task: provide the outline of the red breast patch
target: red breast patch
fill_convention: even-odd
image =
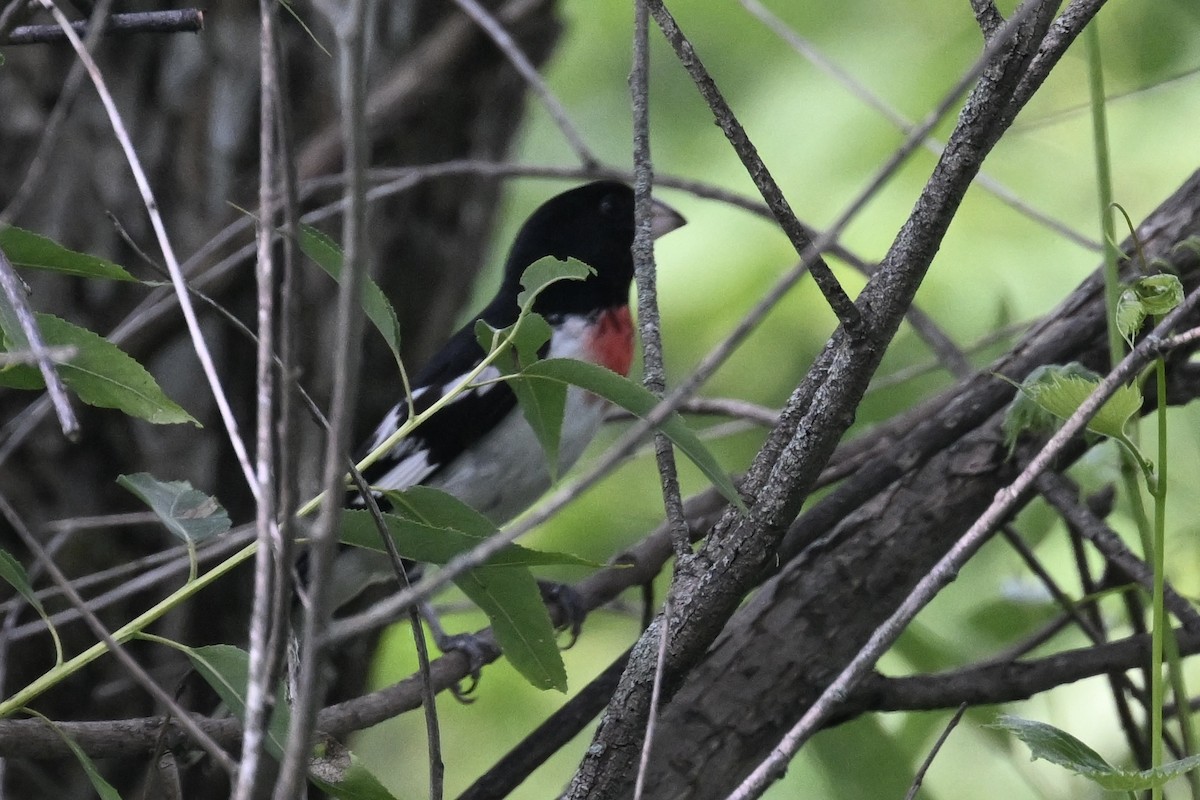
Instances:
[[[593,328],[588,342],[587,349],[593,361],[623,376],[628,375],[633,359],[634,330],[630,311],[627,305],[601,312]]]

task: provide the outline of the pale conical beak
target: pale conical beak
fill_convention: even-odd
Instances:
[[[684,217],[668,205],[655,199],[652,204],[651,223],[652,238],[657,239],[683,226],[686,222]]]

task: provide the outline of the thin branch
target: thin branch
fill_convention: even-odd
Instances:
[[[249,624],[248,672],[244,712],[244,730],[238,779],[231,796],[236,800],[250,800],[256,792],[280,660],[280,641],[273,642],[272,631],[280,629],[279,619],[290,610],[274,586],[282,579],[273,544],[279,540],[277,520],[275,413],[277,384],[275,362],[276,311],[275,304],[276,277],[273,244],[277,213],[276,203],[278,110],[274,102],[279,95],[274,51],[277,45],[275,2],[259,0],[259,163],[257,253],[255,274],[257,294],[256,399],[256,491],[255,522],[257,547],[254,564],[253,598]]]
[[[666,659],[666,650],[670,639],[668,626],[664,621],[670,618],[670,597],[668,596],[662,620],[661,631],[659,638],[659,654],[652,684],[651,705],[643,740],[635,783],[633,800],[641,800],[643,796],[645,778],[649,767],[656,724],[662,696],[663,665]]]
[[[121,13],[111,15],[106,19],[104,36],[115,36],[144,33],[197,33],[203,29],[204,12],[198,9],[180,9],[164,11]],[[66,42],[70,38],[59,24],[51,25],[31,25],[15,27],[6,37],[0,38],[0,45],[22,45]],[[69,22],[74,33],[80,37],[87,35],[92,25],[91,20]]]
[[[813,245],[812,239],[796,217],[785,197],[727,102],[672,16],[661,0],[645,0],[648,9],[711,110],[716,120],[796,251],[807,264],[829,305],[849,333],[861,329],[861,314]]]
[[[757,0],[739,0],[741,5],[812,64],[830,76],[866,105],[877,112],[903,133],[909,134],[917,125],[897,109],[819,51],[813,44],[802,37]],[[1074,230],[1067,225],[1032,207],[1000,182],[981,171],[975,178],[976,182],[1002,202],[1015,210],[1020,214],[1092,252],[1100,252],[1101,244]],[[932,136],[926,136],[921,143],[924,148],[939,157],[944,149],[944,144]],[[995,30],[985,31],[990,39]]]
[[[365,0],[353,0],[344,4],[324,3],[320,6],[330,21],[336,34],[341,127],[345,156],[344,160],[346,209],[342,227],[343,262],[338,291],[332,358],[333,394],[330,407],[330,428],[325,447],[322,482],[325,497],[310,533],[308,603],[303,614],[295,691],[286,747],[273,795],[278,800],[292,800],[303,783],[324,682],[321,678],[322,639],[332,614],[329,601],[332,566],[336,553],[340,500],[351,415],[357,390],[363,321],[359,303],[360,291],[367,269],[367,215],[364,176],[367,153],[364,120],[365,94]]]
[[[638,302],[638,318],[643,354],[643,385],[660,398],[667,389],[657,290],[657,276],[651,225],[653,173],[651,154],[649,116],[649,21],[645,0],[634,0],[635,21],[632,47],[633,62],[629,81],[633,114],[633,136],[635,233],[632,246]],[[673,529],[673,541],[677,559],[683,563],[691,554],[689,535],[683,515],[681,494],[673,447],[665,435],[656,432],[654,446],[666,517]]]
[[[565,108],[546,83],[532,63],[499,20],[475,0],[454,0],[455,4],[485,31],[525,81],[530,89],[543,105],[587,172],[593,172],[601,165],[599,160],[583,139],[577,127],[571,120]]]
[[[933,761],[949,737],[960,721],[968,706],[963,702],[952,716],[914,776],[911,786],[905,796],[905,800],[914,800]]]
[[[0,286],[7,301],[7,308],[0,310],[0,316],[6,317],[4,326],[14,345],[30,353],[43,379],[48,395],[57,415],[62,434],[70,441],[77,441],[80,434],[79,422],[71,406],[66,389],[54,359],[42,335],[33,312],[28,303],[23,285],[6,254],[0,249]]]

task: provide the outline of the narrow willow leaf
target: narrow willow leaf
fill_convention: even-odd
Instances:
[[[455,556],[478,545],[481,541],[480,537],[453,527],[444,527],[420,522],[385,513],[383,517],[388,530],[401,556],[416,561],[443,565]],[[534,550],[512,543],[490,558],[482,568],[487,569],[494,567],[563,565],[597,567],[602,565],[566,553]],[[378,532],[370,513],[364,510],[352,509],[343,511],[340,541],[346,544],[383,552]]]
[[[48,314],[37,314],[37,322],[47,345],[74,347],[77,356],[57,367],[65,384],[85,403],[98,407],[117,409],[127,414],[156,424],[191,423],[199,426],[198,422],[182,408],[167,397],[149,373],[136,361],[113,344],[97,334]],[[43,388],[44,384],[37,368],[19,365],[0,371],[0,386],[27,389]],[[13,341],[13,334],[7,328],[4,332],[7,341]]]
[[[72,752],[78,762],[84,770],[98,797],[102,800],[122,800],[120,793],[109,783],[103,778],[95,764],[85,751],[58,726],[51,720],[39,713],[31,711],[33,715],[39,718],[59,736]]]
[[[561,280],[583,280],[596,272],[593,268],[573,258],[562,260],[547,255],[527,267],[522,274],[520,281],[523,290],[518,294],[517,301],[519,307],[524,311],[530,310],[536,297],[550,285]]]
[[[15,266],[53,271],[73,276],[133,282],[137,280],[121,266],[101,258],[67,249],[50,239],[30,231],[15,227],[0,228],[0,247]]]
[[[992,726],[1008,731],[1029,746],[1033,760],[1040,758],[1063,767],[1091,780],[1108,791],[1137,792],[1150,789],[1200,767],[1200,755],[1195,755],[1152,769],[1140,771],[1121,769],[1113,766],[1087,745],[1069,733],[1046,723],[1007,715],[999,717]]]
[[[249,675],[249,657],[247,652],[231,645],[214,645],[194,647],[171,643],[187,656],[196,672],[206,681],[232,713],[240,719],[245,720],[246,691]],[[266,734],[265,742],[267,751],[276,759],[280,758],[284,750],[290,718],[290,713],[281,688],[276,694],[274,709]]]
[[[400,324],[393,307],[377,284],[369,278],[365,278],[362,288],[361,306],[367,318],[382,336],[398,363],[400,359]],[[343,262],[343,252],[336,242],[319,230],[309,225],[300,225],[299,243],[301,250],[330,276],[339,281]]]
[[[526,367],[520,374],[520,379],[543,380],[579,386],[615,404],[643,419],[658,404],[658,398],[640,385],[601,366],[577,360],[556,358],[540,361]],[[673,413],[657,427],[688,458],[693,462],[724,497],[745,514],[747,510],[727,473],[709,450],[677,413]]]
[[[536,688],[566,691],[567,681],[565,669],[550,618],[542,599],[537,583],[528,569],[520,567],[473,569],[455,579],[456,584],[488,617],[500,648],[516,669]]]
[[[46,624],[53,640],[56,653],[56,663],[61,664],[63,659],[61,643],[57,631],[43,605],[30,584],[27,573],[22,564],[8,551],[0,549],[0,577],[11,585],[29,604],[38,614]]]
[[[195,489],[187,481],[161,481],[147,473],[118,476],[117,483],[141,499],[159,518],[171,533],[185,542],[196,544],[229,530],[232,524],[227,512],[215,498]]]
[[[542,447],[552,482],[557,480],[562,425],[565,409],[567,385],[558,383],[514,380],[509,382],[509,387],[516,396],[519,407]],[[551,328],[541,315],[532,312],[522,316],[517,324],[501,330],[494,329],[482,320],[477,321],[475,331],[477,341],[482,349],[489,351],[494,343],[512,335],[511,346],[497,356],[493,363],[502,375],[510,376],[519,372],[522,366],[532,364],[542,356],[552,334]]]
[[[559,456],[562,426],[566,408],[567,384],[544,381],[516,379],[510,382],[510,387],[516,396],[523,415],[535,434],[545,454],[548,471],[552,482],[556,482],[559,476]]]

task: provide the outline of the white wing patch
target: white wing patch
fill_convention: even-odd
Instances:
[[[396,464],[384,474],[371,482],[374,487],[386,490],[399,490],[408,488],[420,482],[434,470],[435,466],[430,463],[428,451],[420,450],[412,453]]]

